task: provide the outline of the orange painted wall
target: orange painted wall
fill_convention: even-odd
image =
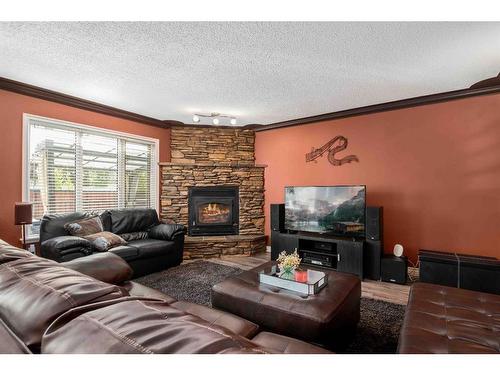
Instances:
[[[260,132],[256,135],[256,162],[269,165],[265,173],[266,202],[265,207],[267,233],[269,236],[269,204],[284,202],[284,185],[316,185],[367,184],[367,204],[384,206],[385,252],[391,252],[395,243],[402,243],[411,260],[415,261],[418,249],[437,249],[500,257],[500,95],[491,95],[381,113]],[[325,156],[315,162],[305,163],[305,155],[313,147],[320,147],[337,134],[349,138],[349,148],[336,156],[356,154],[361,162],[335,167],[329,164]]]
[[[14,202],[22,200],[22,141],[23,113],[37,115],[99,127],[104,129],[108,129],[159,139],[160,143],[160,161],[170,161],[170,130],[150,126],[135,122],[63,105],[6,91],[0,89],[0,216],[0,238],[12,244],[19,245],[19,239],[21,235],[20,227],[14,226]]]

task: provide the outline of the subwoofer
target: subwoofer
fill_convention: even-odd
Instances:
[[[386,255],[382,258],[381,265],[381,280],[386,282],[390,282],[400,284],[407,284],[407,272],[408,262],[407,257],[403,256],[399,257],[391,255]]]
[[[370,279],[376,280],[380,280],[381,266],[381,261],[383,253],[383,245],[381,241],[366,240],[364,249],[363,254],[363,258],[364,277]]]
[[[366,238],[370,240],[383,241],[383,207],[368,206],[366,209]]]
[[[271,204],[270,206],[271,226],[271,230],[273,231],[284,232],[285,230],[285,205],[283,204]]]

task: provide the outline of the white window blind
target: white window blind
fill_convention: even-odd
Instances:
[[[45,213],[63,213],[120,208],[134,208],[147,207],[156,208],[157,201],[156,150],[156,142],[152,140],[135,139],[124,135],[91,128],[86,126],[64,123],[54,120],[26,116],[25,129],[28,133],[25,146],[27,151],[25,173],[26,189],[25,198],[33,203],[33,218],[34,224],[31,229],[31,236],[38,235],[38,222]]]

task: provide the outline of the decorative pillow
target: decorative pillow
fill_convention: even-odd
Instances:
[[[137,240],[146,239],[148,238],[148,232],[133,232],[129,233],[124,233],[119,235],[120,237],[126,241],[133,241]]]
[[[101,219],[97,216],[95,216],[90,218],[70,223],[65,223],[64,227],[68,233],[74,236],[84,237],[96,233],[103,232],[104,228]]]
[[[93,245],[96,250],[101,251],[106,251],[114,247],[127,244],[127,242],[119,236],[113,233],[105,231],[100,232],[92,234],[84,237],[86,239],[90,241]]]

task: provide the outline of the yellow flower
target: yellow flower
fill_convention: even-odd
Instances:
[[[300,265],[301,261],[301,260],[297,252],[297,250],[296,250],[291,254],[287,254],[285,250],[283,252],[279,254],[279,256],[277,260],[280,269],[289,268],[295,269]]]

